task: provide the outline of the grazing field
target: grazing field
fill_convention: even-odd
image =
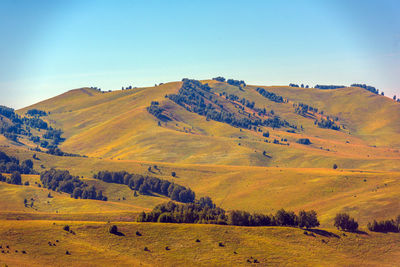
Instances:
[[[147,223],[116,223],[120,235],[109,234],[108,229],[114,223],[94,222],[47,221],[10,221],[0,222],[0,244],[5,253],[0,253],[0,263],[10,266],[45,266],[49,265],[98,266],[108,266],[112,265],[125,266],[153,265],[158,266],[224,266],[257,264],[261,266],[278,265],[300,265],[341,266],[346,265],[363,266],[370,265],[391,266],[400,264],[400,234],[366,233],[343,233],[336,230],[326,229],[307,231],[307,236],[302,229],[282,227],[241,227],[210,225],[167,224]],[[63,230],[64,225],[69,225],[74,234]]]
[[[396,233],[375,233],[366,230],[368,221],[394,219],[400,212],[400,105],[391,100],[356,87],[328,90],[279,86],[235,86],[212,80],[205,80],[211,87],[195,101],[218,105],[232,116],[269,119],[288,122],[292,126],[276,127],[264,125],[237,127],[228,119],[213,120],[211,116],[202,114],[205,104],[194,108],[168,97],[179,94],[183,82],[173,82],[153,87],[104,92],[89,88],[76,89],[17,111],[22,116],[32,108],[46,111],[48,115],[40,117],[54,128],[62,130],[61,150],[75,155],[53,155],[43,147],[38,152],[38,144],[21,134],[15,142],[0,135],[0,150],[22,162],[32,161],[34,170],[22,175],[22,186],[0,182],[0,264],[19,266],[71,265],[76,266],[108,265],[135,266],[224,266],[258,264],[262,266],[279,265],[355,266],[366,265],[395,266],[400,264],[400,235]],[[93,177],[100,171],[120,171],[167,180],[189,188],[196,193],[196,200],[209,195],[215,204],[228,212],[234,210],[272,214],[283,208],[297,213],[302,210],[316,210],[321,229],[306,230],[284,227],[246,227],[215,225],[143,223],[134,222],[142,211],[150,211],[158,204],[171,200],[171,192],[140,194],[128,186],[129,176],[124,184],[100,181]],[[69,194],[50,190],[43,187],[38,173],[52,168],[67,170],[82,182],[101,191],[108,201],[74,198]],[[333,228],[334,216],[346,212],[358,222],[361,230],[355,233],[343,233]],[[322,128],[318,121],[330,117],[340,129]],[[272,99],[261,95],[259,87],[275,94]],[[314,111],[300,112],[298,107],[311,104]],[[120,234],[111,234],[108,230],[115,223]],[[147,109],[151,104],[162,113],[151,112]],[[12,169],[11,162],[2,163],[3,157],[0,162],[8,170]],[[69,224],[72,233],[62,229]]]

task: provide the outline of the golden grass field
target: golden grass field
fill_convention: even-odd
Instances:
[[[54,127],[63,129],[66,140],[60,147],[63,151],[87,155],[88,157],[60,157],[28,150],[33,144],[22,138],[22,144],[12,143],[0,135],[0,150],[23,160],[31,158],[35,152],[40,160],[33,160],[35,169],[39,172],[50,168],[66,169],[102,190],[109,201],[72,199],[68,194],[49,191],[34,183],[40,183],[39,175],[23,175],[22,180],[31,182],[29,186],[10,185],[0,182],[0,245],[11,245],[10,253],[0,254],[0,263],[10,266],[37,266],[58,265],[89,266],[93,265],[220,266],[245,265],[250,257],[256,258],[261,266],[271,265],[364,266],[395,266],[400,264],[400,234],[373,233],[366,230],[366,224],[374,219],[390,219],[400,214],[400,105],[385,97],[376,95],[359,88],[328,90],[294,88],[283,86],[263,87],[288,99],[288,103],[276,103],[264,98],[255,91],[256,86],[247,86],[244,91],[224,83],[207,80],[216,94],[223,92],[232,93],[255,102],[257,107],[272,109],[283,119],[304,127],[301,133],[289,133],[282,129],[263,128],[271,133],[269,140],[286,138],[290,146],[267,143],[260,132],[239,129],[223,123],[211,121],[188,111],[165,98],[166,94],[176,93],[182,83],[174,82],[154,87],[102,93],[90,88],[77,89],[18,111],[21,115],[32,107],[51,112],[45,119]],[[279,227],[236,227],[230,226],[133,223],[137,214],[169,199],[161,196],[133,196],[133,191],[124,185],[110,184],[93,179],[93,174],[101,170],[118,171],[122,170],[166,179],[189,187],[196,192],[197,197],[210,196],[216,204],[226,210],[239,209],[253,212],[274,213],[281,208],[297,211],[315,209],[324,231],[312,237],[304,235],[302,229]],[[314,121],[295,114],[292,104],[300,102],[311,104],[330,115],[339,117],[339,121],[347,130],[337,131],[315,127]],[[333,219],[337,212],[347,212],[358,221],[364,233],[343,233],[333,228]],[[173,115],[174,121],[158,125],[158,120],[145,110],[155,99]],[[116,224],[126,236],[115,236],[108,233],[109,222]],[[296,139],[307,137],[313,143],[308,146],[297,144]],[[62,230],[64,224],[70,225],[77,235],[69,234]],[[158,170],[149,173],[148,167],[156,165]],[[25,198],[34,205],[25,207],[23,202]],[[144,234],[140,237],[136,236],[137,229]],[[55,247],[47,244],[59,240]],[[331,169],[335,163],[340,167],[335,170]],[[222,242],[226,245],[220,248],[217,242]],[[67,249],[72,255],[65,255]],[[176,177],[170,175],[174,170]],[[149,252],[143,250],[147,245]]]
[[[386,266],[398,265],[400,257],[400,235],[371,233],[362,234],[346,233],[345,237],[340,231],[322,229],[314,232],[314,236],[304,234],[302,229],[279,227],[241,227],[210,225],[166,224],[150,223],[116,223],[120,232],[126,236],[119,236],[108,233],[108,229],[113,223],[100,222],[58,221],[20,221],[11,220],[0,223],[0,236],[3,249],[7,244],[9,253],[0,253],[0,262],[6,263],[10,266],[52,266],[56,265],[89,266],[222,266],[244,265],[273,266],[279,265],[296,266],[369,266],[373,265]],[[74,235],[63,230],[63,225],[69,225]],[[142,236],[136,235],[137,230]],[[143,251],[146,246],[149,251]],[[219,246],[220,241],[224,247]],[[259,264],[254,263],[255,258]],[[27,254],[22,254],[23,249]],[[67,250],[71,255],[66,255]]]

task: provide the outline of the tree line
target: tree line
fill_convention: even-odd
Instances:
[[[326,90],[333,89],[337,89],[344,88],[347,86],[339,85],[322,85],[317,84],[314,88]]]
[[[47,113],[45,111],[37,109],[31,109],[27,111],[26,114],[27,115],[34,117],[38,117],[47,116]]]
[[[96,190],[95,186],[90,186],[81,180],[80,180],[78,176],[73,176],[66,170],[57,170],[53,168],[45,171],[40,174],[40,179],[44,187],[58,192],[62,192],[70,194],[72,198],[79,199],[77,198],[86,199],[94,199],[98,200],[107,201],[107,197],[103,196],[103,192]]]
[[[379,232],[396,232],[396,233],[400,232],[400,216],[399,214],[396,218],[396,219],[385,220],[379,221],[374,220],[373,222],[369,222],[367,225],[367,226],[370,231]]]
[[[0,182],[7,182],[9,184],[22,185],[21,175],[20,172],[16,171],[14,171],[9,178],[7,178],[0,173]]]
[[[115,172],[104,171],[100,171],[92,177],[98,179],[108,183],[112,183],[123,184],[127,185],[133,190],[137,191],[143,195],[150,195],[153,193],[155,193],[169,197],[173,200],[185,203],[189,203],[195,201],[195,193],[191,189],[175,183],[165,180],[154,177],[139,175],[141,174],[132,174],[125,171]]]
[[[193,203],[187,204],[179,204],[172,202],[163,203],[156,206],[152,211],[147,213],[141,212],[137,218],[137,222],[157,222],[180,223],[222,224],[225,225],[250,226],[287,226],[311,228],[319,226],[319,222],[315,211],[300,211],[298,215],[291,211],[286,211],[283,209],[277,211],[275,215],[269,215],[258,213],[251,214],[245,211],[234,210],[227,213],[222,209],[216,206],[209,197],[203,197]]]
[[[9,173],[18,172],[24,174],[35,174],[36,172],[33,168],[33,164],[32,160],[28,159],[21,162],[16,158],[11,156],[9,156],[4,152],[0,151],[0,172],[3,173]]]
[[[256,88],[256,90],[258,93],[266,98],[270,99],[272,101],[279,103],[283,103],[284,101],[283,97],[272,92],[270,92],[266,90],[263,88]]]

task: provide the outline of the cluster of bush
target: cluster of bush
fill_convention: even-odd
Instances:
[[[219,76],[211,79],[214,80],[221,82],[225,82],[227,80],[223,77]]]
[[[48,115],[45,111],[34,109],[29,110],[26,114],[30,116],[21,118],[13,109],[4,106],[0,106],[0,127],[0,134],[2,134],[7,138],[13,141],[18,142],[18,135],[23,135],[29,137],[29,140],[40,146],[44,148],[52,148],[56,147],[59,143],[64,141],[64,138],[61,137],[63,131],[54,129],[41,119],[39,117]],[[37,129],[38,131],[43,130],[48,130],[43,134],[42,139],[38,136],[33,135],[31,132],[31,128]],[[10,121],[4,121],[2,115]]]
[[[34,117],[38,117],[47,116],[47,113],[44,111],[37,109],[31,109],[27,111],[26,114],[27,115]]]
[[[7,178],[0,173],[0,182],[6,182],[10,184],[21,185],[22,185],[21,175],[20,172],[16,171],[15,171],[11,174],[10,178]]]
[[[154,116],[160,120],[166,122],[171,120],[169,117],[164,114],[163,115],[164,109],[159,106],[159,102],[155,101],[152,101],[150,107],[147,107],[147,111]]]
[[[242,87],[241,86],[245,87],[246,85],[246,84],[243,80],[239,80],[229,79],[228,78],[227,83],[234,86]]]
[[[283,97],[276,94],[268,91],[263,88],[256,88],[257,92],[266,98],[270,99],[272,101],[279,103],[283,103],[284,101]]]
[[[58,147],[50,146],[46,152],[48,154],[49,154],[57,156],[75,157],[86,157],[88,156],[76,154],[64,152],[59,148]]]
[[[23,174],[34,174],[36,173],[33,168],[33,164],[32,160],[28,159],[21,162],[16,158],[11,156],[9,156],[5,153],[1,151],[0,152],[0,172],[4,173],[8,173],[19,172]]]
[[[148,213],[142,212],[137,219],[138,222],[157,222],[180,223],[222,224],[226,225],[249,226],[287,226],[311,228],[319,226],[319,222],[315,211],[300,211],[298,215],[293,212],[282,209],[278,211],[275,215],[268,215],[257,213],[250,214],[248,212],[236,210],[227,213],[222,209],[216,206],[209,197],[203,197],[193,203],[187,204],[179,204],[172,202],[165,203],[157,205],[152,211]]]
[[[300,144],[306,145],[310,145],[311,143],[309,139],[307,138],[301,138],[296,141],[296,142]]]
[[[340,130],[340,125],[335,124],[334,120],[332,120],[328,117],[327,119],[321,118],[319,121],[317,120],[313,123],[319,126],[317,127],[331,129],[336,130]]]
[[[221,82],[225,82],[225,81],[229,84],[235,86],[237,86],[241,88],[242,86],[245,87],[246,85],[246,84],[243,80],[227,79],[227,80],[223,77],[219,76],[211,79],[214,80]]]
[[[227,219],[224,210],[220,208],[215,207],[210,198],[206,197],[207,198],[202,198],[194,203],[182,204],[178,204],[171,201],[166,203],[159,204],[150,212],[146,213],[144,212],[140,213],[136,220],[139,222],[154,222],[177,223],[193,223],[216,224],[226,224]]]
[[[22,122],[26,125],[32,128],[39,129],[47,130],[49,128],[47,123],[41,119],[36,117],[30,118],[24,117],[23,119],[22,117]]]
[[[298,105],[294,105],[295,107],[295,112],[303,116],[305,116],[308,112],[312,113],[316,113],[318,112],[318,108],[315,108],[307,104],[301,103],[296,104]]]
[[[395,219],[379,221],[374,220],[372,223],[370,221],[367,225],[367,226],[370,231],[379,232],[400,232],[400,215],[394,220]]]
[[[285,120],[281,119],[277,116],[263,120],[259,118],[251,118],[250,113],[248,116],[238,113],[233,113],[226,110],[223,105],[218,103],[218,100],[213,100],[214,95],[210,92],[210,87],[206,84],[202,84],[196,80],[183,79],[183,83],[178,93],[169,95],[167,97],[179,105],[185,108],[189,111],[207,117],[207,119],[226,123],[236,127],[250,129],[254,127],[265,126],[273,127],[274,128],[287,127],[298,128]],[[252,102],[248,105],[254,107]]]
[[[61,170],[51,169],[45,171],[40,174],[40,179],[44,187],[50,189],[54,191],[67,193],[71,195],[75,199],[79,198],[84,199],[94,199],[98,200],[107,201],[107,197],[103,195],[102,191],[97,191],[95,187],[87,184],[80,180],[78,176],[73,176],[66,170]]]
[[[232,94],[227,95],[224,91],[222,95],[225,95],[227,99],[231,100],[232,101],[236,101],[241,103],[242,105],[252,109],[254,109],[255,105],[255,103],[254,101],[250,102],[250,101],[243,98],[239,100],[239,96]]]
[[[333,89],[345,88],[347,86],[339,85],[320,85],[316,84],[314,88],[326,90]]]
[[[335,216],[334,221],[334,226],[338,228],[339,229],[347,231],[354,232],[358,230],[358,223],[346,213],[339,213]]]
[[[145,176],[138,174],[132,174],[125,171],[115,172],[101,171],[96,174],[93,177],[108,183],[112,183],[123,184],[127,185],[133,190],[137,191],[143,195],[148,195],[152,193],[155,193],[169,197],[173,200],[185,203],[189,203],[195,201],[195,193],[191,189],[172,182],[154,177]]]
[[[309,88],[309,85],[306,85],[302,84],[299,86],[298,84],[290,83],[289,86],[292,87],[298,87],[305,88]]]

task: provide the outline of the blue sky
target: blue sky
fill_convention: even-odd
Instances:
[[[130,1],[17,1],[1,0],[0,5],[0,104],[19,108],[62,93],[70,89],[88,86],[96,86],[106,90],[120,89],[122,85],[147,86],[157,83],[180,80],[184,77],[203,79],[221,75],[226,77],[245,80],[248,84],[285,85],[291,82],[309,84],[335,84],[348,85],[353,82],[370,84],[382,90],[389,96],[400,95],[400,8],[400,0],[358,1],[354,0],[332,1],[327,0],[281,1]]]

